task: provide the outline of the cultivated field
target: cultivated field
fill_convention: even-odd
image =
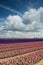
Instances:
[[[4,44],[0,44],[0,65],[43,65],[43,41],[39,41],[41,42],[30,42],[16,43]]]

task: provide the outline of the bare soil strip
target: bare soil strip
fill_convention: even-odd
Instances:
[[[43,65],[43,59],[38,62],[33,65]]]

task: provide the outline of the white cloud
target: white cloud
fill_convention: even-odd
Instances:
[[[25,12],[23,16],[25,25],[27,23],[26,29],[29,30],[29,29],[35,31],[39,31],[40,28],[43,28],[43,24],[42,26],[43,22],[43,7],[41,7],[37,10],[35,9],[31,9]],[[35,30],[36,29],[38,30]]]
[[[16,32],[12,31],[7,31],[3,33],[1,33],[0,37],[3,38],[34,38],[38,37],[36,38],[40,37],[38,38],[43,38],[43,33],[41,32],[36,32],[38,33],[34,32],[26,32],[14,31]]]
[[[20,30],[24,28],[25,24],[23,24],[23,21],[21,17],[17,15],[11,16],[10,14],[7,18],[7,21],[5,21],[6,26],[9,27],[10,26],[14,28],[15,29],[16,29]]]
[[[22,17],[18,15],[13,15],[14,16],[10,15],[7,18],[5,21],[4,25],[0,27],[0,30],[4,30],[5,32],[4,33],[0,33],[0,37],[2,35],[2,37],[18,37],[19,39],[20,37],[27,38],[29,37],[29,38],[33,38],[33,37],[43,37],[43,7],[40,7],[39,9],[36,10],[36,9],[31,9],[25,12],[24,12],[24,14],[22,15]],[[3,34],[3,35],[2,35]]]

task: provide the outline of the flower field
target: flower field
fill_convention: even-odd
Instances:
[[[43,59],[43,42],[39,41],[41,42],[29,42],[25,43],[27,42],[19,43],[14,43],[12,44],[13,43],[9,44],[0,44],[0,65],[33,65],[39,62]]]

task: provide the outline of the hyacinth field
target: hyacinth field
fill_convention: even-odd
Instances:
[[[28,42],[16,43],[4,44],[0,44],[0,65],[43,65],[43,41],[39,41],[41,42],[38,41],[36,42]]]

